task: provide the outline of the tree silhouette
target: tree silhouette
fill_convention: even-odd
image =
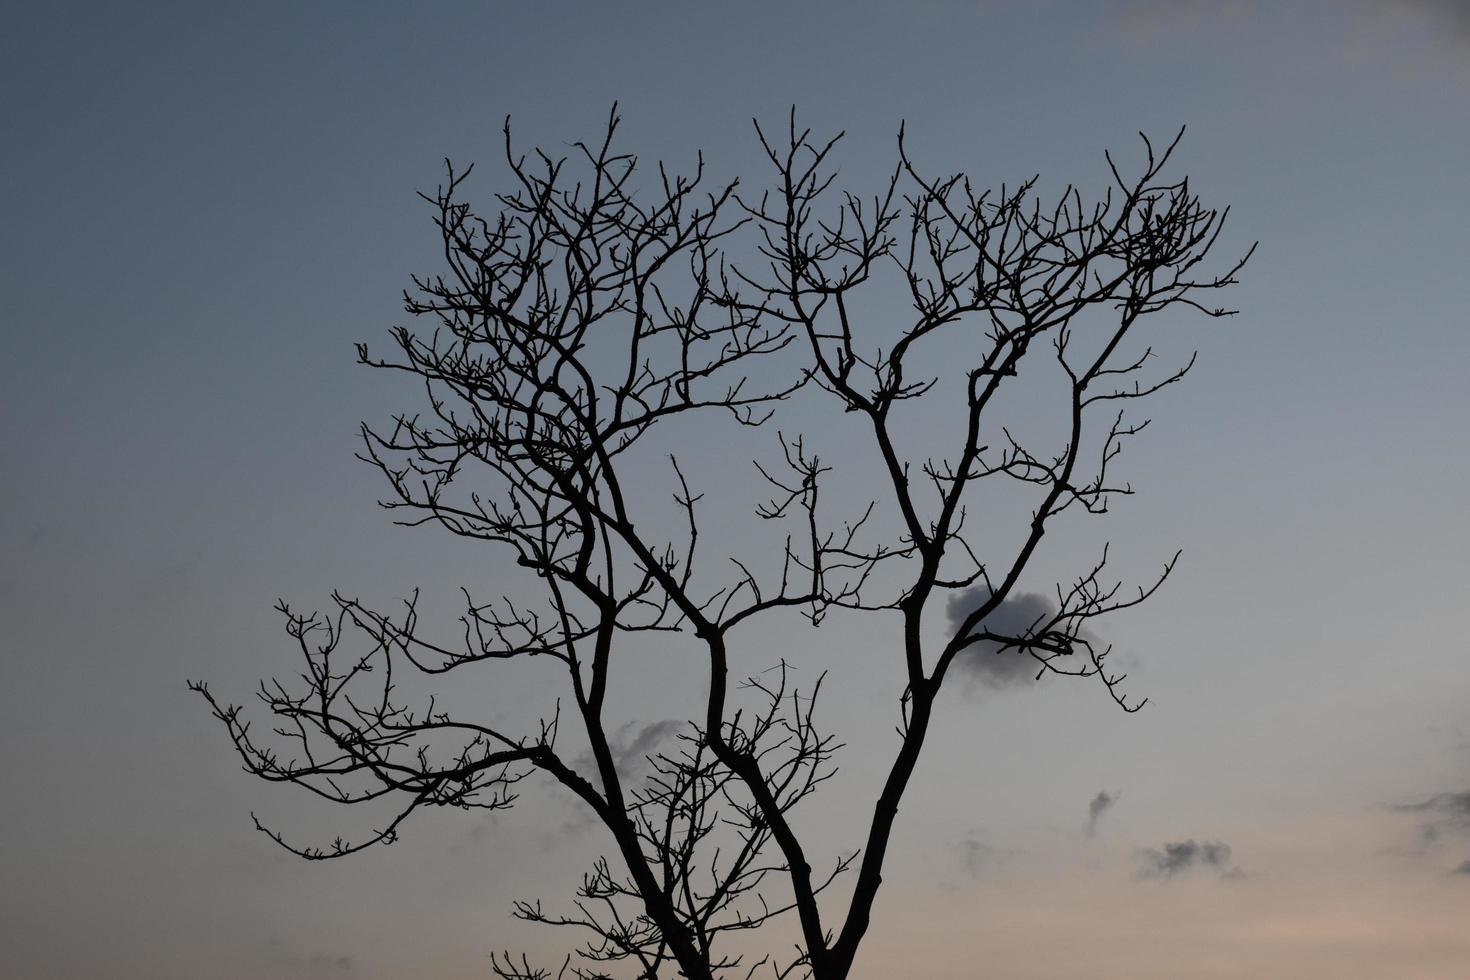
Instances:
[[[1193,362],[1154,372],[1152,350],[1129,342],[1144,319],[1176,305],[1223,317],[1199,297],[1232,283],[1248,255],[1213,275],[1200,270],[1228,213],[1204,207],[1185,182],[1161,177],[1179,137],[1127,179],[1109,156],[1110,189],[1090,204],[1071,186],[1043,207],[1033,181],[978,192],[966,176],[928,177],[911,161],[901,129],[893,172],[870,198],[834,191],[833,140],[816,140],[792,118],[779,137],[755,127],[773,179],[755,196],[707,181],[702,156],[692,175],[645,171],[615,147],[616,109],[601,140],[560,158],[505,149],[512,184],[485,218],[461,198],[467,171],[453,169],[429,202],[445,246],[441,274],[414,278],[405,309],[427,329],[395,328],[391,358],[357,348],[362,364],[415,376],[427,392],[422,414],[400,414],[386,430],[363,426],[363,458],[383,474],[402,524],[429,524],[505,549],[539,583],[541,605],[465,600],[461,643],[448,646],[420,630],[416,593],[394,614],[336,593],[330,613],[303,615],[279,606],[306,666],[297,683],[263,683],[258,694],[275,721],[272,740],[258,740],[243,712],[195,681],[250,772],[346,804],[392,801],[392,819],[364,839],[304,847],[257,823],[273,839],[307,859],[336,858],[392,839],[421,807],[501,809],[515,801],[518,782],[538,773],[571,791],[605,830],[615,851],[587,872],[568,913],[517,902],[520,919],[575,928],[585,938],[555,975],[846,978],[868,928],[900,802],[921,755],[944,681],[966,652],[1031,657],[1036,672],[1096,677],[1123,711],[1134,711],[1089,623],[1149,598],[1174,566],[1134,589],[1105,579],[1106,550],[1021,626],[1001,613],[1056,516],[1070,510],[1099,513],[1132,488],[1111,473],[1123,443],[1145,427],[1125,407],[1181,379]],[[897,742],[861,841],[832,867],[814,868],[791,814],[832,773],[835,744],[813,721],[819,681],[802,694],[784,663],[732,689],[729,638],[743,623],[794,608],[816,624],[833,611],[894,616],[902,623]],[[877,500],[844,521],[831,521],[817,500],[828,470],[806,436],[781,433],[779,465],[757,464],[759,518],[787,531],[765,565],[700,551],[701,499],[675,456],[667,472],[682,520],[674,528],[634,519],[651,473],[632,459],[675,416],[692,417],[714,440],[723,425],[762,427],[797,397],[829,398],[860,419],[884,478]],[[704,699],[674,742],[635,773],[622,763],[605,706],[610,678],[629,646],[648,633],[672,634],[701,655]],[[559,661],[569,701],[528,732],[511,732],[403,695],[395,677],[447,674],[529,657]],[[995,420],[1001,393],[1026,382],[1036,361],[1060,373],[1068,433],[1045,452]],[[1035,496],[1017,547],[1000,554],[967,531],[968,504],[990,480],[1015,481]],[[907,401],[948,397],[964,432],[948,456],[909,460],[893,423]],[[789,915],[800,931],[796,953],[748,960],[729,938]],[[908,320],[889,329],[864,315],[884,279],[907,291]],[[959,594],[971,597],[949,634],[935,638],[923,616]],[[552,977],[524,957],[496,956],[501,978]],[[591,749],[585,760],[558,751],[557,734],[569,719]],[[823,890],[850,869],[850,891],[827,903]],[[941,344],[948,375],[924,372]]]

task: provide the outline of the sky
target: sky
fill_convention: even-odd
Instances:
[[[891,166],[900,121],[915,158],[990,186],[1040,173],[1044,189],[1103,187],[1106,149],[1136,163],[1139,137],[1188,129],[1172,166],[1209,202],[1232,206],[1222,251],[1260,244],[1221,322],[1181,318],[1168,343],[1200,351],[1196,371],[1153,401],[1154,424],[1124,457],[1136,493],[1105,520],[1049,543],[1040,572],[1073,569],[1110,539],[1123,569],[1142,574],[1183,548],[1179,569],[1156,599],[1105,626],[1147,708],[1125,716],[1094,683],[961,683],[948,692],[901,817],[874,923],[853,976],[1064,980],[1453,980],[1470,957],[1470,666],[1461,613],[1470,578],[1466,269],[1470,256],[1470,6],[1460,0],[918,3],[574,4],[8,4],[0,47],[3,132],[0,403],[0,747],[9,784],[0,798],[0,955],[10,976],[78,978],[486,977],[490,951],[507,947],[554,959],[565,938],[509,921],[513,898],[565,899],[603,843],[566,795],[540,787],[494,818],[438,813],[409,826],[400,843],[338,862],[302,863],[253,830],[250,812],[306,838],[365,829],[356,812],[329,812],[240,772],[225,737],[184,681],[202,677],[232,700],[295,667],[273,603],[324,606],[334,588],[384,604],[418,586],[428,613],[452,610],[460,584],[494,585],[509,572],[505,554],[389,523],[373,472],[354,459],[357,425],[414,405],[414,392],[354,365],[353,343],[385,344],[411,273],[435,269],[437,241],[423,201],[450,160],[483,162],[468,192],[484,203],[499,189],[499,125],[509,115],[520,142],[556,148],[593,136],[618,99],[625,148],[687,168],[700,148],[715,174],[760,181],[752,118],[781,121],[792,104],[819,133],[843,130],[842,182],[867,188]],[[771,633],[810,672],[830,670],[824,719],[845,743],[841,773],[812,804],[811,831],[831,855],[851,847],[887,752],[896,672],[891,628],[837,616],[815,633]],[[630,659],[615,700],[625,740],[687,715],[695,681],[672,643]],[[555,695],[549,680],[470,681],[492,719]],[[716,483],[745,462],[708,444],[689,464]],[[939,406],[909,419],[915,439],[944,421]],[[739,540],[736,517],[711,542]]]

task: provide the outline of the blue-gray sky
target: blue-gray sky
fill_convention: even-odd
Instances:
[[[1452,978],[1470,961],[1463,925],[1470,908],[1470,821],[1444,801],[1470,791],[1470,663],[1460,614],[1470,582],[1467,267],[1470,263],[1470,7],[1461,1],[976,3],[897,4],[9,4],[0,43],[3,118],[0,508],[4,868],[0,918],[6,973],[53,978],[477,977],[500,945],[551,950],[559,941],[508,924],[511,897],[564,897],[595,838],[566,799],[543,793],[495,820],[426,820],[394,848],[327,865],[298,863],[251,830],[249,810],[304,830],[336,826],[293,794],[242,775],[183,678],[205,676],[234,697],[293,666],[272,603],[324,604],[332,587],[384,601],[417,585],[444,608],[459,584],[493,582],[504,557],[387,524],[372,473],[352,458],[356,422],[411,405],[413,394],[353,365],[352,342],[384,339],[409,273],[434,269],[434,231],[413,191],[435,186],[445,157],[487,163],[470,194],[489,199],[503,116],[527,144],[559,145],[595,134],[613,99],[622,100],[625,147],[684,166],[701,147],[718,175],[759,177],[750,117],[780,119],[793,102],[818,130],[847,129],[842,177],[859,186],[889,167],[900,119],[918,159],[987,184],[1042,173],[1045,186],[1102,184],[1105,147],[1136,159],[1136,133],[1190,128],[1175,163],[1209,202],[1233,205],[1225,249],[1262,242],[1224,321],[1183,325],[1200,365],[1153,405],[1157,422],[1125,458],[1138,496],[1046,557],[1050,568],[1085,560],[1105,532],[1131,569],[1186,550],[1175,578],[1155,602],[1109,626],[1150,706],[1126,718],[1090,684],[956,693],[910,797],[859,976],[973,977],[980,962],[1009,978]],[[852,747],[822,811],[840,838],[870,786],[893,661],[880,633],[836,620],[802,645],[835,676],[830,720]],[[683,715],[665,656],[625,682],[628,718],[650,722]],[[1089,800],[1113,799],[1089,833]]]

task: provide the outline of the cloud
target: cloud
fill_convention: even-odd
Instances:
[[[270,966],[277,972],[296,977],[331,975],[348,975],[356,973],[358,968],[357,960],[352,955],[335,955],[320,953],[302,954],[289,951],[278,937],[273,937],[267,942],[270,952],[268,957]]]
[[[619,735],[625,735],[631,727],[637,729],[632,738],[620,747],[613,747],[618,771],[626,773],[641,766],[649,755],[665,740],[674,734],[684,724],[678,720],[666,719],[645,724],[640,727],[635,722],[619,730]]]
[[[1146,878],[1169,879],[1196,868],[1214,869],[1223,878],[1236,878],[1244,875],[1231,864],[1231,849],[1227,844],[1217,841],[1198,842],[1190,839],[1185,841],[1165,843],[1162,850],[1143,849],[1136,853],[1141,866],[1140,875]]]
[[[676,733],[686,723],[672,719],[666,719],[650,722],[629,722],[619,727],[608,736],[609,749],[613,757],[614,767],[620,775],[625,777],[636,775],[645,765],[648,757],[653,754],[660,744]],[[597,769],[595,760],[590,750],[579,755],[575,760],[575,767],[587,774]]]
[[[1098,822],[1103,815],[1110,809],[1117,800],[1117,796],[1104,791],[1099,791],[1097,795],[1089,802],[1087,827],[1086,832],[1088,837],[1095,836]]]
[[[316,972],[350,973],[355,971],[356,965],[354,957],[347,955],[332,956],[324,954],[313,954],[304,960],[307,969]]]
[[[488,812],[482,811],[479,819],[468,825],[461,840],[452,843],[449,848],[450,853],[462,853],[469,845],[477,845],[493,833],[497,833],[502,823],[500,813],[492,811]]]
[[[978,831],[972,831],[958,844],[961,860],[961,866],[967,877],[972,880],[979,879],[1004,867],[1021,852],[1014,849],[997,847],[980,840]]]
[[[1305,3],[1290,7],[1261,0],[1115,0],[1104,9],[1107,22],[1126,39],[1144,43],[1167,43],[1231,29],[1246,38],[1294,24],[1312,24],[1316,38],[1342,38],[1346,32],[1357,30],[1378,38],[1389,36],[1398,22],[1416,22],[1443,40],[1470,41],[1470,0],[1366,0]]]
[[[1223,25],[1248,26],[1270,9],[1259,0],[1115,0],[1106,9],[1112,23],[1128,37],[1145,42],[1167,41],[1183,35],[1194,35],[1207,28],[1218,30]]]
[[[996,690],[1023,686],[1035,680],[1040,666],[1028,653],[987,641],[973,644],[956,657],[955,666],[971,679],[983,685]],[[1024,593],[1007,597],[983,622],[987,630],[1006,635],[1024,636],[1033,628],[1048,621],[1055,612],[1055,605],[1043,595]],[[990,598],[989,589],[976,587],[951,597],[946,610],[952,631],[958,631],[969,615]]]
[[[1392,809],[1401,812],[1426,814],[1438,825],[1470,830],[1470,790],[1462,792],[1452,792],[1442,793],[1417,803],[1393,805]]]
[[[1397,812],[1420,815],[1423,819],[1420,827],[1421,853],[1435,847],[1448,835],[1461,836],[1470,834],[1470,790],[1462,792],[1444,792],[1415,803],[1390,805],[1390,809]],[[1455,869],[1454,874],[1470,874],[1470,860]]]
[[[655,754],[660,745],[689,723],[671,719],[648,722],[631,721],[620,726],[607,736],[615,770],[622,779],[627,780],[640,776],[647,767],[648,757]],[[552,792],[574,810],[573,816],[543,838],[543,849],[555,848],[563,838],[580,836],[598,822],[582,800],[556,785]],[[598,783],[596,760],[589,748],[573,760],[574,768]]]
[[[1403,9],[1414,10],[1443,23],[1463,37],[1470,38],[1470,0],[1394,0],[1393,6]]]

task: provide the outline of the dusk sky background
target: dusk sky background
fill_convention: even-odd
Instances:
[[[418,191],[440,182],[444,158],[481,162],[467,193],[483,204],[501,187],[500,124],[508,114],[524,147],[593,138],[619,99],[623,148],[686,169],[701,148],[717,177],[765,178],[750,118],[781,122],[792,103],[819,133],[845,130],[841,184],[866,190],[891,167],[901,120],[914,157],[934,172],[964,170],[981,186],[1041,174],[1043,189],[1105,187],[1105,148],[1137,165],[1140,129],[1161,140],[1189,127],[1170,171],[1231,212],[1220,255],[1261,246],[1226,301],[1238,317],[1170,319],[1168,349],[1201,352],[1194,374],[1149,405],[1156,422],[1121,458],[1137,492],[1104,521],[1050,540],[1039,569],[1068,575],[1111,539],[1122,570],[1142,576],[1182,547],[1177,573],[1155,600],[1105,626],[1148,708],[1125,716],[1093,682],[955,686],[906,803],[856,977],[1036,980],[1456,980],[1470,973],[1470,669],[1464,612],[1470,587],[1470,305],[1470,3],[1458,1],[917,3],[6,4],[0,47],[4,141],[0,249],[5,355],[0,360],[0,733],[7,787],[0,794],[0,973],[55,979],[484,978],[492,949],[524,949],[558,963],[567,937],[510,922],[512,897],[564,901],[602,842],[564,795],[536,789],[495,819],[449,812],[414,823],[396,846],[325,864],[298,861],[252,829],[250,811],[302,837],[366,829],[366,815],[311,807],[299,791],[247,777],[185,678],[207,678],[221,696],[246,700],[258,679],[296,670],[273,603],[324,607],[333,588],[383,604],[419,586],[429,609],[452,609],[460,584],[495,589],[507,556],[389,523],[376,473],[354,459],[357,424],[419,405],[417,391],[354,364],[353,342],[385,347],[410,273],[436,270],[439,244]],[[868,623],[836,617],[815,634],[773,634],[805,671],[831,670],[823,719],[847,743],[841,776],[811,806],[820,851],[848,850],[892,748],[895,652]],[[694,676],[671,649],[628,661],[617,701],[631,739],[646,724],[686,717]],[[482,689],[491,715],[556,696],[535,678]],[[736,471],[715,444],[689,461],[715,479]],[[914,431],[944,425],[944,405],[915,410]]]

